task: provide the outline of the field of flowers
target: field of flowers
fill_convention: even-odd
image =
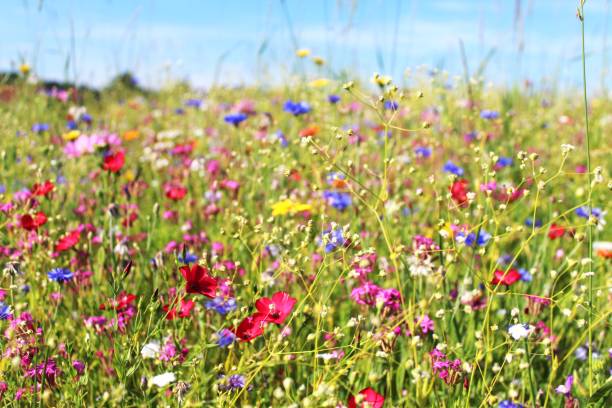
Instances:
[[[414,72],[408,87],[379,74],[368,83],[334,81],[313,77],[274,88],[216,88],[202,94],[179,84],[157,92],[145,91],[130,83],[94,94],[36,84],[23,66],[21,76],[2,88],[0,107],[0,257],[3,269],[0,295],[1,357],[0,392],[3,406],[74,406],[457,407],[611,406],[610,262],[612,237],[605,221],[610,192],[612,102],[604,98],[589,99],[587,140],[583,96],[524,87],[505,90],[487,86],[482,79],[466,82],[436,71]],[[297,54],[308,64],[311,58],[305,50]]]

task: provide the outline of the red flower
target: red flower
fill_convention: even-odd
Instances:
[[[385,400],[383,396],[377,393],[371,388],[368,387],[360,391],[359,393],[362,397],[359,407],[362,408],[382,408]],[[348,408],[357,408],[356,398],[352,394],[348,399]]]
[[[166,197],[172,200],[176,201],[181,200],[185,196],[187,192],[186,188],[180,185],[172,185],[166,188]]]
[[[320,128],[316,125],[312,125],[303,129],[299,132],[299,136],[301,137],[305,137],[314,136],[319,133]]]
[[[125,161],[125,155],[123,151],[119,151],[114,154],[108,154],[104,159],[103,165],[103,169],[113,173],[119,172],[124,165]]]
[[[47,180],[42,184],[35,183],[32,187],[31,192],[32,195],[42,196],[46,196],[51,192],[52,192],[55,186],[51,181]]]
[[[237,337],[244,341],[248,342],[263,334],[263,329],[266,323],[264,318],[261,314],[257,313],[255,315],[249,316],[242,320],[242,321],[234,331]]]
[[[128,293],[122,291],[116,299],[112,299],[108,302],[108,306],[105,304],[101,304],[99,307],[100,310],[104,310],[108,307],[117,311],[122,311],[128,308],[133,302],[137,297],[136,295]]]
[[[175,303],[169,304],[163,306],[163,311],[167,312],[166,319],[169,320],[174,320],[177,316],[180,318],[186,318],[191,316],[190,313],[195,308],[195,303],[191,300],[187,300],[181,299],[179,308],[173,307],[171,310],[170,307],[175,305]]]
[[[491,284],[496,285],[502,284],[508,286],[509,286],[520,280],[521,276],[519,272],[515,269],[511,269],[506,273],[502,270],[496,270],[494,273],[494,277],[491,282]]]
[[[467,195],[468,189],[468,181],[464,179],[460,179],[455,181],[450,188],[452,198],[459,206],[463,207],[467,205],[468,201]]]
[[[550,228],[548,233],[548,237],[552,240],[562,237],[565,234],[566,230],[564,227],[553,223]]]
[[[257,300],[255,305],[260,315],[262,315],[266,322],[278,324],[282,324],[291,312],[296,302],[295,298],[290,297],[290,295],[284,292],[277,292],[270,298],[265,297]]]
[[[32,231],[36,230],[47,222],[47,217],[43,212],[39,212],[33,217],[28,214],[23,215],[20,220],[20,224],[22,228],[28,231]]]
[[[207,269],[199,265],[196,264],[190,268],[187,266],[180,267],[180,271],[186,281],[186,293],[201,294],[210,298],[215,298],[218,285],[217,280],[209,275]]]
[[[61,252],[69,249],[75,246],[79,242],[80,238],[80,230],[73,230],[65,236],[59,239],[55,247],[55,251]]]

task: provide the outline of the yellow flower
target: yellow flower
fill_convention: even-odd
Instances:
[[[124,174],[123,176],[125,180],[129,182],[129,181],[133,181],[135,177],[135,175],[132,171],[128,169]]]
[[[69,132],[63,134],[63,139],[70,141],[77,139],[80,135],[80,131],[78,130],[73,130]]]
[[[24,63],[20,65],[19,70],[23,75],[27,75],[30,72],[31,68],[28,63]]]
[[[320,78],[315,80],[314,80],[309,83],[309,86],[315,88],[320,88],[324,87],[329,84],[330,81],[328,79],[324,78]]]
[[[325,60],[321,57],[317,56],[313,56],[312,59],[312,60],[316,65],[321,66],[325,64]]]
[[[123,137],[125,141],[130,141],[135,139],[139,137],[139,131],[137,130],[129,130],[125,132],[124,131]]]
[[[388,76],[380,75],[376,73],[372,79],[372,82],[382,87],[390,84],[392,80],[392,78]]]
[[[307,57],[312,52],[308,49],[298,49],[296,52],[296,56],[297,56],[301,58]]]
[[[289,214],[295,214],[300,212],[309,211],[313,209],[312,205],[308,204],[298,203],[288,199],[277,202],[272,205],[272,215],[277,216]]]

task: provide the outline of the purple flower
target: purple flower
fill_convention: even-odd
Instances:
[[[555,390],[558,394],[562,394],[567,396],[571,394],[571,390],[573,383],[574,378],[573,375],[569,375],[566,380],[564,384],[558,386]]]
[[[73,368],[76,370],[78,375],[82,375],[84,371],[85,367],[85,364],[82,362],[78,360],[74,360],[72,364]]]
[[[490,110],[482,110],[480,113],[480,117],[483,119],[488,120],[492,120],[496,119],[500,117],[500,113],[498,111]]]
[[[283,132],[279,130],[279,131],[276,132],[276,136],[278,139],[282,147],[287,147],[289,144],[287,139]]]
[[[434,330],[434,323],[432,319],[430,319],[428,315],[425,315],[420,318],[420,327],[423,334],[427,334],[429,332],[433,332]]]

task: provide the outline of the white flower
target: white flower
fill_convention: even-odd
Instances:
[[[167,372],[153,377],[149,380],[150,383],[159,387],[164,387],[169,384],[175,381],[176,381],[176,375],[171,372]]]
[[[430,257],[421,258],[417,256],[409,256],[407,260],[408,261],[409,269],[411,276],[427,276],[433,273],[434,269],[434,266],[432,262]]]
[[[155,340],[144,345],[141,351],[142,358],[157,358],[161,350],[160,342]]]
[[[508,332],[515,340],[519,340],[528,336],[531,330],[530,331],[530,326],[527,324],[516,324],[509,327]]]

